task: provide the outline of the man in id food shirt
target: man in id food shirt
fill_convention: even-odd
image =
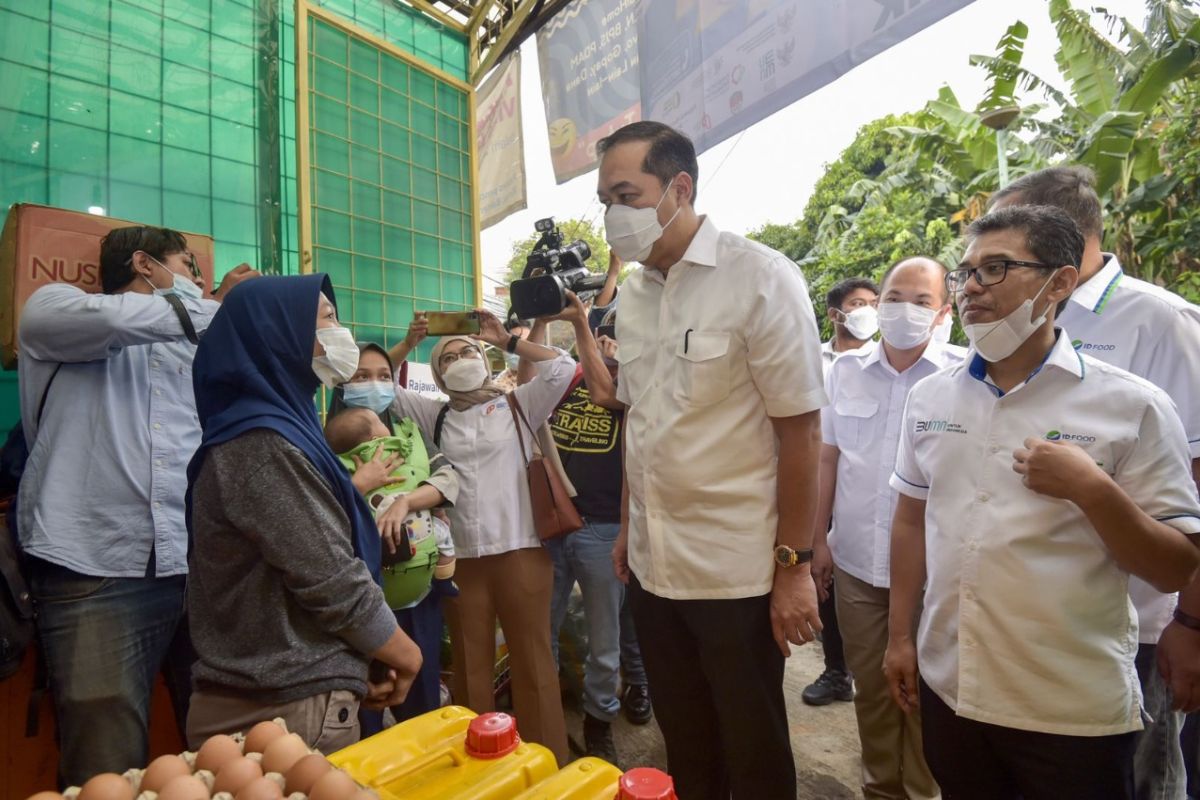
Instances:
[[[1127,592],[1133,574],[1164,592],[1176,591],[1193,579],[1200,556],[1192,540],[1200,530],[1200,516],[1183,428],[1166,392],[1135,376],[1076,351],[1055,317],[1076,286],[1084,238],[1066,213],[1048,206],[1015,206],[992,212],[971,225],[965,259],[948,277],[972,351],[963,364],[921,381],[909,395],[892,484],[900,494],[893,523],[889,636],[885,666],[892,695],[906,712],[920,707],[925,757],[946,798],[1050,800],[1133,800],[1135,739],[1143,724],[1137,670],[1137,616]],[[924,607],[915,641],[913,630],[924,584]]]
[[[1091,171],[1079,165],[1044,169],[1020,178],[992,195],[991,208],[1041,204],[1057,207],[1073,219],[1084,236],[1084,253],[1080,269],[1080,282],[1059,319],[1078,351],[1138,375],[1166,391],[1174,402],[1188,437],[1193,476],[1200,476],[1200,309],[1174,293],[1125,273],[1115,254],[1102,252],[1103,218]],[[1185,795],[1183,755],[1179,744],[1182,714],[1172,708],[1196,711],[1200,702],[1200,583],[1186,588],[1181,596],[1158,592],[1146,582],[1135,577],[1129,590],[1139,614],[1139,643],[1137,667],[1149,720],[1140,738],[1134,767],[1139,800],[1183,800]]]
[[[660,123],[644,121],[624,127],[600,142],[599,197],[606,208],[606,239],[621,260],[642,264],[623,285],[617,327],[619,372],[618,399],[627,406],[622,527],[612,556],[619,576],[626,580],[656,715],[666,743],[669,768],[680,796],[689,800],[795,800],[796,783],[782,683],[788,645],[811,641],[821,626],[809,567],[819,442],[819,408],[824,405],[819,338],[805,283],[797,267],[780,253],[718,228],[694,209],[698,168],[693,145],[685,136]]]

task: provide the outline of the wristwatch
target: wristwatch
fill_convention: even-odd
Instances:
[[[784,568],[788,568],[811,561],[813,557],[813,549],[797,550],[789,546],[780,544],[774,548],[774,559],[777,565]]]
[[[521,340],[518,335],[512,334],[505,348],[508,353],[515,354],[517,346]]]

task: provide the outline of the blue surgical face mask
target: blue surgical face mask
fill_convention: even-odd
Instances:
[[[395,397],[395,386],[389,381],[366,381],[343,384],[343,396],[346,406],[367,408],[378,414],[382,413],[390,407]]]
[[[170,270],[161,262],[147,254],[148,258],[172,275],[172,287],[164,289],[155,286],[146,278],[147,282],[151,285],[156,295],[175,295],[198,300],[202,298],[203,290],[192,280]]]

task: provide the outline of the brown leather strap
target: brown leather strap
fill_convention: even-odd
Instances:
[[[514,391],[509,393],[507,397],[517,431],[523,457],[527,464],[531,461],[526,451],[523,439],[520,432],[520,422],[524,422],[526,429],[531,433],[531,440],[537,457],[544,457],[538,444],[537,437],[522,409]]]

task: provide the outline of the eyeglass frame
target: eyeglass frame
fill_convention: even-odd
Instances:
[[[1012,267],[1025,268],[1036,268],[1053,270],[1059,268],[1040,262],[1035,262],[1012,259],[990,259],[977,267],[958,267],[947,272],[944,282],[948,291],[953,294],[959,292],[969,281],[973,277],[981,287],[997,285],[1005,280],[1008,272]],[[986,266],[1000,264],[1005,268],[998,280],[985,283],[980,277],[979,270]],[[954,276],[965,274],[964,278],[959,285]]]
[[[199,280],[204,280],[203,274],[199,267],[194,253],[189,250],[179,251],[188,257],[187,266],[193,278]],[[151,255],[148,251],[138,249],[133,252],[142,252],[156,261],[165,267],[165,264],[156,257]],[[132,266],[133,258],[132,254],[125,263]]]
[[[449,365],[455,363],[467,353],[472,353],[466,358],[475,359],[482,359],[483,357],[480,353],[478,347],[472,346],[468,346],[459,351],[447,353],[442,353],[439,358],[439,367],[444,368]],[[453,357],[448,362],[447,357]]]

